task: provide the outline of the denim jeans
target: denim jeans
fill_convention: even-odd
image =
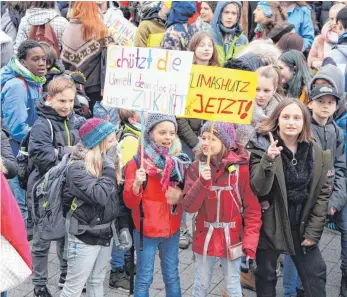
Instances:
[[[88,297],[103,297],[104,294],[103,285],[107,269],[107,263],[109,260],[111,252],[111,245],[106,247],[97,245],[89,245],[84,243],[75,237],[69,234],[68,239],[68,270],[65,284],[60,297],[73,297],[80,296],[82,292],[85,283],[87,284],[86,288]]]
[[[128,260],[130,260],[130,251],[125,252],[117,252],[116,247],[114,240],[113,239],[111,258],[111,265],[112,271],[116,271],[118,269],[124,269],[125,263]]]
[[[181,225],[187,225],[186,220],[186,213],[184,210],[182,214]]]
[[[290,255],[284,255],[284,266],[283,279],[284,297],[287,297],[296,296],[297,291],[296,289],[298,288],[302,290],[303,290],[303,286],[294,263]]]
[[[28,211],[26,203],[26,195],[25,191],[21,188],[19,184],[18,177],[16,177],[12,179],[7,180],[10,186],[14,196],[19,206],[21,212],[25,222],[26,224],[28,216]]]
[[[179,238],[180,232],[176,232],[171,238],[152,238],[144,236],[143,239],[143,251],[140,251],[140,233],[136,230],[134,230],[134,242],[137,258],[136,266],[137,265],[135,285],[134,293],[134,297],[149,297],[149,288],[153,281],[154,266],[157,249],[159,249],[159,254],[164,284],[165,284],[166,297],[181,297],[180,281],[178,268],[179,260],[178,256],[179,250]]]
[[[340,268],[343,272],[347,272],[347,204],[346,204],[341,211],[338,212],[335,216],[336,216],[335,221],[338,228],[341,233],[341,264]]]
[[[51,241],[44,240],[40,238],[37,225],[34,224],[33,242],[32,249],[32,262],[34,274],[32,279],[34,287],[42,287],[47,285],[48,279],[48,260],[49,252]],[[67,270],[67,261],[63,258],[64,250],[64,245],[65,241],[63,237],[61,240],[56,241],[56,248],[57,254],[60,264],[60,270],[61,274],[66,274]]]
[[[216,257],[211,256],[207,256],[207,260],[206,267],[204,267],[203,260],[203,256],[195,253],[196,259],[196,265],[195,276],[192,295],[195,297],[204,297],[208,296],[209,289],[213,272],[215,267]],[[240,270],[241,258],[231,262],[225,258],[220,258],[221,263],[224,277],[226,291],[229,297],[242,297],[242,291],[240,281]]]

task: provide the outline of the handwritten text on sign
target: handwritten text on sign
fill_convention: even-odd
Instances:
[[[137,28],[130,22],[126,19],[122,17],[122,18],[117,19],[113,25],[110,29],[110,32],[114,38],[115,42],[116,45],[127,46],[133,46],[134,44],[135,36]]]
[[[108,48],[107,70],[106,75],[103,101],[105,105],[134,110],[143,110],[148,112],[179,115],[184,115],[185,108],[188,91],[189,77],[191,69],[193,52],[167,51],[169,50],[129,47],[119,47],[113,46]]]
[[[216,67],[197,65],[193,65],[190,78],[188,98],[186,106],[185,117],[219,121],[243,124],[250,124],[252,116],[253,106],[256,90],[258,78],[258,74],[252,72],[228,69]]]

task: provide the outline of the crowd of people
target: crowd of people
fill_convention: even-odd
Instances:
[[[186,249],[192,244],[195,262],[193,297],[207,297],[216,261],[219,257],[225,283],[222,296],[243,297],[242,287],[256,291],[258,297],[275,297],[279,268],[283,266],[284,297],[326,297],[327,268],[318,246],[325,226],[341,232],[341,297],[347,297],[347,212],[346,165],[347,117],[346,103],[347,81],[347,7],[344,2],[322,1],[84,1],[13,1],[1,3],[1,159],[1,254],[0,287],[1,297],[33,273],[34,297],[52,297],[48,287],[48,259],[51,242],[55,241],[59,260],[61,297],[77,297],[85,290],[88,296],[101,297],[109,259],[111,266],[109,287],[133,293],[135,297],[149,297],[158,249],[166,296],[182,297],[179,268],[179,249]],[[149,113],[107,106],[103,101],[108,46],[116,44],[118,33],[113,27],[119,19],[137,27],[132,46],[194,52],[192,64],[232,69],[259,73],[251,123],[244,125]],[[49,234],[41,219],[54,226],[53,220],[65,222],[63,235]],[[188,231],[187,213],[193,214],[193,232]],[[47,211],[52,197],[59,201],[58,206]],[[60,178],[49,179],[50,174],[56,174]],[[49,193],[50,199],[40,199]]]

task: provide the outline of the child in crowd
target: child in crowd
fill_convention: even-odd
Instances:
[[[125,244],[129,249],[132,245],[128,225],[129,217],[122,213],[124,209],[118,200],[117,183],[121,183],[121,170],[120,161],[117,150],[116,127],[110,122],[100,119],[89,119],[79,130],[81,141],[75,148],[71,156],[71,164],[67,172],[63,198],[64,211],[65,213],[77,206],[72,215],[72,219],[77,220],[78,224],[93,226],[93,229],[82,232],[75,232],[71,227],[68,234],[68,269],[66,279],[61,297],[74,297],[80,295],[86,282],[87,296],[103,297],[103,284],[107,269],[107,262],[111,253],[111,244],[112,236],[116,236],[115,231],[115,220],[118,219],[118,227],[121,231],[119,238],[121,244]],[[127,233],[125,241],[121,240],[123,232]]]
[[[136,155],[125,168],[125,180],[123,198],[126,206],[132,210],[132,215],[135,226],[134,234],[134,242],[137,258],[137,266],[134,296],[149,296],[149,289],[153,279],[155,257],[158,248],[161,261],[162,272],[167,296],[181,296],[181,291],[178,267],[179,237],[180,224],[182,215],[182,207],[180,203],[182,196],[183,181],[185,172],[190,164],[189,158],[184,154],[172,154],[180,150],[180,143],[177,137],[177,124],[174,116],[155,114],[150,114],[147,120],[144,135],[144,159],[141,163],[141,144]],[[139,167],[143,161],[143,168]]]
[[[136,154],[138,147],[139,139],[141,132],[140,113],[135,111],[118,108],[118,113],[122,128],[119,131],[117,136],[121,152],[121,160],[122,166],[125,166]],[[109,282],[109,287],[126,291],[130,291],[130,284],[129,280],[130,270],[130,253],[118,252],[115,243],[113,243],[111,263],[111,270]]]
[[[281,77],[280,70],[276,67],[272,65],[260,67],[255,71],[259,73],[258,86],[257,84],[256,95],[254,105],[251,125],[238,125],[237,132],[237,143],[241,145],[245,146],[249,140],[257,125],[263,120],[269,117],[275,108],[279,103],[282,99],[281,95],[276,91],[281,90]]]
[[[76,145],[79,139],[77,130],[74,130],[74,122],[73,107],[76,90],[74,83],[69,79],[65,77],[58,77],[50,82],[48,86],[48,94],[45,100],[41,99],[36,106],[36,112],[39,118],[34,124],[30,133],[29,146],[29,151],[30,161],[33,165],[33,170],[28,179],[27,203],[30,208],[31,203],[38,203],[38,201],[31,201],[31,190],[35,183],[47,172],[60,161],[65,154],[71,152],[74,145]],[[34,231],[32,251],[34,277],[33,275],[34,292],[34,296],[44,297],[51,296],[47,287],[48,275],[48,256],[51,242],[41,239],[36,224],[34,224]],[[67,262],[63,259],[64,243],[64,237],[57,244],[57,253],[60,263],[61,274],[58,285],[59,287],[63,287],[65,280],[67,268]]]
[[[216,122],[211,136],[211,122],[206,122],[202,128],[201,134],[202,138],[202,149],[197,155],[197,159],[188,170],[186,174],[183,202],[183,208],[190,213],[198,212],[196,220],[196,230],[194,231],[193,250],[196,254],[197,260],[193,292],[193,296],[204,297],[208,295],[211,280],[217,256],[220,259],[226,284],[226,291],[229,297],[241,297],[240,272],[241,257],[243,253],[247,256],[247,260],[254,259],[258,242],[261,223],[261,215],[260,206],[250,187],[248,163],[248,155],[244,148],[236,144],[236,134],[233,124]],[[206,165],[206,160],[209,153],[211,154],[211,163]]]
[[[327,65],[322,67],[314,77],[309,86],[310,94],[310,101],[308,105],[312,112],[312,130],[314,139],[323,150],[329,149],[332,154],[332,165],[335,171],[334,187],[333,192],[329,200],[328,211],[331,218],[339,226],[341,226],[341,241],[347,240],[346,228],[344,227],[346,207],[346,183],[345,178],[346,164],[346,160],[344,152],[344,138],[342,129],[338,127],[333,118],[334,113],[342,101],[343,96],[344,84],[343,76],[341,72],[336,66],[331,65]],[[303,290],[301,282],[294,264],[289,256],[285,256],[283,282],[285,297],[298,293],[303,295]],[[344,254],[342,250],[342,255],[343,263],[341,267],[345,267],[347,260],[343,256]]]
[[[309,83],[313,77],[313,75],[308,67],[304,55],[299,51],[295,50],[291,50],[282,54],[279,59],[278,63],[281,70],[282,79],[282,83],[284,84],[286,96],[294,98],[299,98],[301,102],[307,105],[308,101],[308,96],[307,87]]]

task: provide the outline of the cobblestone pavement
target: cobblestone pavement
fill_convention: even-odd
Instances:
[[[320,243],[320,248],[327,266],[327,297],[338,297],[341,277],[340,264],[340,235],[336,233],[326,229]],[[191,247],[189,250],[180,250],[180,261],[179,268],[182,292],[183,296],[191,296],[193,283],[195,266],[193,261]],[[59,262],[55,250],[55,244],[53,243],[50,250],[49,259],[49,276],[48,287],[54,297],[60,296],[60,291],[57,285],[60,276],[59,267]],[[155,264],[155,273],[153,283],[150,290],[150,296],[165,297],[165,292],[161,272],[158,254]],[[210,289],[209,296],[221,296],[221,292],[223,287],[222,272],[217,261]],[[9,292],[9,296],[14,297],[33,296],[33,286],[30,277],[24,283]],[[108,272],[105,279],[104,286],[104,296],[111,297],[124,297],[128,295],[123,292],[108,288],[109,272]],[[283,297],[282,280],[281,276],[278,280],[277,291],[277,297]],[[245,297],[257,297],[253,291],[244,290]],[[87,295],[82,294],[83,297]]]

